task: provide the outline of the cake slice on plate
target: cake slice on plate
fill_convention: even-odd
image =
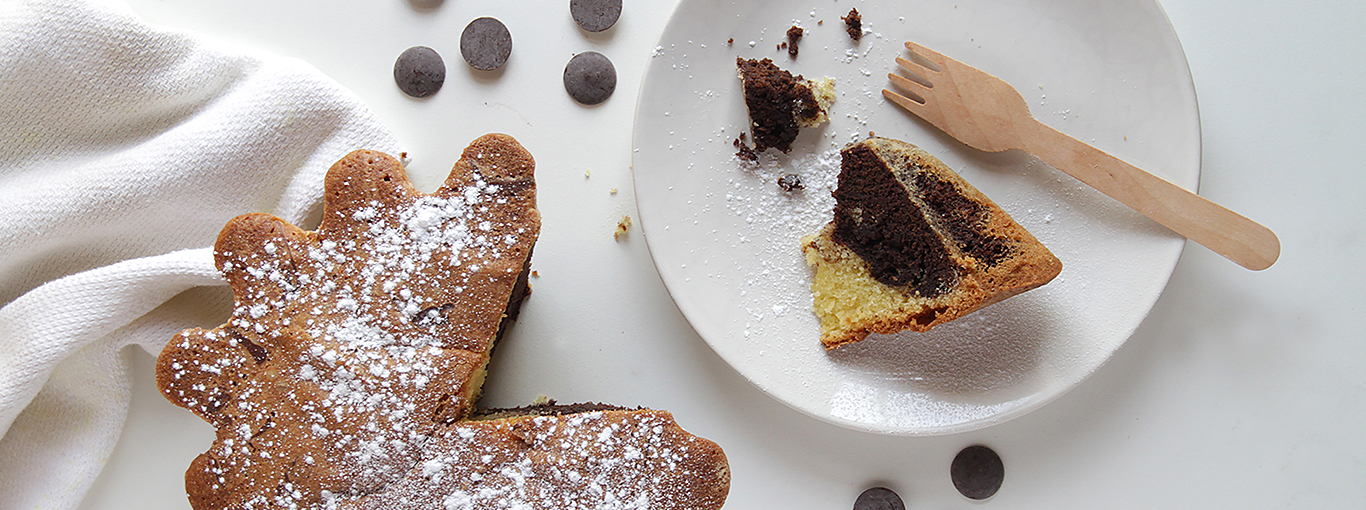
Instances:
[[[1007,213],[936,158],[910,143],[875,137],[844,147],[835,198],[834,219],[816,234],[805,237],[801,243],[808,265],[816,269],[812,287],[815,312],[821,323],[821,341],[827,349],[862,340],[872,333],[889,334],[908,329],[922,332],[1051,281],[1061,270],[1061,262]]]

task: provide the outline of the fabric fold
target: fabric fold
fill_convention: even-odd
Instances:
[[[172,319],[193,313],[149,313],[184,290],[221,283],[210,248],[226,221],[245,212],[270,212],[298,225],[318,211],[326,168],[353,150],[362,148],[398,153],[394,137],[356,96],[301,60],[250,52],[146,25],[123,5],[105,0],[20,0],[0,5],[0,94],[0,501],[13,508],[75,508],[117,442],[127,410],[129,383],[124,348],[136,344],[154,353],[170,338],[150,338],[184,325]]]

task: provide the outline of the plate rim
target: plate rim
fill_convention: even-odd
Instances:
[[[907,428],[883,426],[815,412],[790,402],[740,368],[710,340],[696,322],[696,312],[676,296],[681,290],[679,282],[672,282],[655,253],[662,248],[650,236],[650,218],[637,203],[637,214],[642,234],[657,274],[675,306],[700,339],[737,374],[767,396],[800,413],[850,430],[883,435],[916,437],[949,435],[983,429],[1010,421],[1035,411],[1071,392],[1108,364],[1139,328],[1147,321],[1151,311],[1166,289],[1189,242],[1183,238],[1173,240],[1170,256],[1158,263],[1162,279],[1148,298],[1141,317],[1122,333],[1124,338],[1097,363],[1073,382],[1028,403],[988,417],[942,426]],[[1190,119],[1193,123],[1193,154],[1189,155],[1193,168],[1188,182],[1173,182],[1198,194],[1200,180],[1203,173],[1203,132],[1197,92],[1187,56],[1174,25],[1159,0],[1132,0],[1136,5],[1148,4],[1154,7],[1160,21],[1160,29],[1174,44],[1180,75],[1174,78],[1191,103]],[[646,67],[636,97],[633,113],[631,142],[632,152],[632,183],[636,196],[640,198],[640,172],[636,170],[639,160],[642,109],[645,104],[646,92],[654,81],[657,66],[653,57]],[[656,51],[666,44],[666,38],[681,15],[694,4],[704,0],[680,0],[671,13],[656,43]]]

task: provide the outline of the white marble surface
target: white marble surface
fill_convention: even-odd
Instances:
[[[638,228],[616,242],[611,233],[622,214],[634,214],[630,164],[632,118],[641,78],[675,1],[627,1],[620,24],[606,34],[588,35],[576,29],[562,0],[412,2],[402,1],[132,0],[133,7],[151,22],[306,60],[362,96],[408,145],[418,187],[432,190],[468,141],[487,131],[511,132],[536,155],[544,228],[534,259],[535,293],[499,353],[487,389],[492,405],[516,405],[545,394],[564,401],[596,400],[669,409],[685,427],[724,446],[735,474],[727,508],[848,508],[862,489],[881,484],[897,490],[912,508],[1362,508],[1366,502],[1366,383],[1366,321],[1360,295],[1366,276],[1355,264],[1366,252],[1366,175],[1353,148],[1366,134],[1366,104],[1358,91],[1366,77],[1366,2],[1162,1],[1185,48],[1197,90],[1203,131],[1201,194],[1262,222],[1278,233],[1284,246],[1279,263],[1264,272],[1249,272],[1194,244],[1187,247],[1163,296],[1133,337],[1097,373],[1075,390],[1023,418],[978,431],[939,437],[889,437],[849,431],[795,412],[754,388],[717,357],[683,319],[661,284]],[[180,474],[212,438],[211,428],[156,395],[148,354],[130,351],[139,374],[125,435],[82,509],[187,509]],[[513,34],[514,53],[505,71],[477,76],[459,60],[459,33],[470,19],[486,15],[502,18]],[[568,57],[587,49],[612,57],[620,77],[615,96],[597,108],[580,107],[564,95],[559,76]],[[988,443],[1005,459],[1006,479],[998,495],[984,502],[969,501],[953,489],[947,467],[960,447]],[[390,72],[394,57],[414,44],[435,47],[448,61],[447,87],[427,101],[412,101],[396,91]]]

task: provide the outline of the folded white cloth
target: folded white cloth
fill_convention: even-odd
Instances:
[[[269,55],[259,55],[147,26],[125,6],[108,0],[0,0],[0,306],[0,508],[75,508],[118,441],[129,400],[129,375],[123,347],[136,343],[155,355],[175,330],[194,325],[196,303],[168,300],[192,287],[223,284],[213,265],[211,247],[220,229],[232,216],[251,211],[271,212],[299,225],[318,212],[326,168],[355,148],[368,148],[394,153],[397,145],[389,131],[350,93],[302,61]]]

